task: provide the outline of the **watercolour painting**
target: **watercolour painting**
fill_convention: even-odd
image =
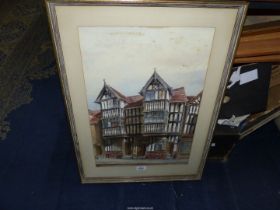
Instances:
[[[201,98],[215,30],[214,28],[177,27],[79,27],[80,44],[87,95],[89,113],[93,144],[97,165],[132,164],[165,164],[188,163]]]

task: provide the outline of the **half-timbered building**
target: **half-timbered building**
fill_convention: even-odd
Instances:
[[[198,115],[202,92],[201,92],[196,96],[189,97],[188,103],[186,104],[185,115],[186,116],[185,118],[183,132],[183,136],[192,137],[194,133]]]
[[[169,150],[169,154],[173,157],[177,156],[178,148],[178,144],[180,140],[181,142],[181,136],[185,114],[185,106],[188,100],[187,96],[186,95],[184,87],[180,87],[182,88],[173,89],[172,94],[172,96],[170,102],[169,110],[168,125],[167,130],[168,136]]]
[[[185,108],[185,114],[180,142],[178,143],[178,147],[177,158],[180,159],[185,159],[189,157],[192,144],[193,140],[193,137],[195,130],[198,114],[201,100],[202,92],[201,92],[196,96],[189,96]]]
[[[135,95],[137,96],[133,96],[127,97],[127,103],[128,103],[125,107],[125,124],[127,136],[124,146],[125,154],[127,156],[135,157],[136,158],[143,157],[145,152],[142,136],[143,124],[143,96],[139,95]]]
[[[106,156],[110,158],[118,158],[122,157],[123,153],[122,145],[125,140],[126,133],[125,128],[124,108],[127,103],[126,101],[126,97],[116,90],[110,86],[104,81],[104,85],[97,98],[95,102],[99,104],[101,109],[102,130],[102,134],[104,142],[104,148]]]
[[[168,118],[169,108],[169,100],[171,96],[172,88],[160,77],[156,70],[139,93],[144,97],[143,106],[144,121],[143,124],[143,135],[153,135],[157,136],[166,135],[167,129]]]
[[[153,74],[140,91],[140,95],[130,96],[125,96],[121,93],[104,82],[104,85],[97,98],[96,103],[100,104],[100,113],[96,116],[99,116],[102,127],[102,137],[103,145],[102,150],[106,158],[122,158],[129,159],[133,158],[154,159],[163,159],[186,158],[189,153],[196,122],[201,97],[201,93],[194,97],[187,97],[185,91],[184,87],[174,89],[165,82],[155,70]]]

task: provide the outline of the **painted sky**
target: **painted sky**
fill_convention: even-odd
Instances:
[[[94,102],[103,86],[104,78],[108,84],[122,93],[128,96],[138,94],[141,89],[153,73],[155,69],[172,88],[185,87],[187,95],[195,95],[203,89],[203,85],[209,60],[215,28],[172,27],[79,27],[80,44],[85,81],[86,85],[89,109],[99,109],[99,105]]]

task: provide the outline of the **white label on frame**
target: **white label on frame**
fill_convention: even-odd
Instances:
[[[240,85],[242,85],[258,79],[258,71],[259,70],[255,69],[254,70],[243,73],[240,76]]]
[[[138,165],[140,166],[136,166],[136,171],[142,172],[140,171],[146,171],[147,167],[142,165]]]

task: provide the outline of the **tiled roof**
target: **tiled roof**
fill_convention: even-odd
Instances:
[[[190,102],[196,98],[195,96],[187,96],[189,102]]]
[[[144,99],[144,97],[140,95],[133,95],[135,96],[130,96],[126,97],[127,104],[128,103],[134,103]]]
[[[186,95],[184,87],[180,87],[180,88],[173,89],[172,92],[171,102],[186,102],[188,101],[188,97]]]
[[[199,103],[201,99],[202,93],[202,91],[201,91],[195,96],[187,96],[188,100],[188,102],[193,103]]]
[[[136,96],[131,96],[127,97],[127,101],[128,105],[127,103],[126,108],[130,108],[140,106],[142,105],[144,98],[143,96],[139,95],[134,95]]]

